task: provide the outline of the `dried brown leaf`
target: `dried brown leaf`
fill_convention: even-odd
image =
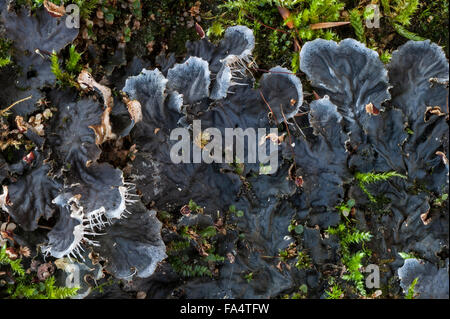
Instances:
[[[327,22],[312,24],[309,26],[312,30],[328,28],[341,26],[349,24],[351,22],[345,21],[343,22]]]
[[[47,0],[44,0],[43,4],[45,8],[50,15],[54,17],[61,17],[65,15],[66,10],[63,4],[59,6]]]
[[[288,9],[278,6],[277,7],[279,12],[283,19],[283,20],[287,20],[290,16],[290,11]],[[294,25],[292,21],[289,21],[285,24],[289,27],[287,28],[293,29],[294,27]]]

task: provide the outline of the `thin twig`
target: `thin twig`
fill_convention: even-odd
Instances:
[[[292,139],[289,127],[288,128],[288,123],[284,113],[282,104],[280,104],[280,107],[281,113],[283,117],[286,128],[288,133],[289,141],[289,145],[291,149],[292,153],[292,156],[294,168],[295,172],[296,172],[297,168],[296,170],[295,153],[294,148],[292,145]]]
[[[47,226],[39,225],[38,224],[38,228],[50,230],[52,230],[52,228]]]
[[[0,110],[0,115],[2,115],[16,105],[27,100],[31,99],[33,97],[31,96],[25,98],[15,102],[6,108],[2,110]]]
[[[295,116],[292,118],[294,123],[297,128],[301,133],[306,140],[306,136],[296,121]]]
[[[275,114],[272,110],[270,106],[264,97],[264,96],[261,90],[259,90],[260,95],[265,103],[269,109],[274,118],[277,125],[278,125],[278,121]]]

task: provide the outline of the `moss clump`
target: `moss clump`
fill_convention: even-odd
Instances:
[[[7,247],[5,243],[4,245],[0,250],[0,266],[3,266],[12,270],[12,274],[9,274],[11,283],[2,286],[0,281],[0,294],[1,298],[10,299],[63,299],[75,296],[79,288],[77,287],[72,288],[56,286],[55,276],[49,277],[43,281],[39,282],[32,275],[25,271],[21,259],[16,259],[14,260],[9,257],[7,253]]]
[[[5,39],[1,38],[0,39],[0,68],[5,66],[11,63],[10,51],[11,49],[11,42]]]

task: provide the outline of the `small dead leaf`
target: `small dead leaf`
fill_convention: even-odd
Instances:
[[[19,256],[19,255],[15,250],[13,247],[8,247],[5,252],[8,257],[12,260],[16,260]]]
[[[301,50],[301,46],[297,39],[294,39],[294,48],[295,52],[300,52]]]
[[[138,291],[140,292],[137,292],[136,298],[139,299],[146,299],[147,294],[145,293],[147,292],[142,291]]]
[[[92,125],[88,127],[92,129],[93,129],[95,133],[96,137],[96,144],[99,145],[103,144],[105,141],[116,138],[116,136],[112,131],[112,127],[110,121],[110,116],[111,108],[106,108],[103,113],[101,119],[101,123],[97,125]]]
[[[106,107],[102,115],[101,119],[101,123],[97,125],[89,126],[92,130],[93,129],[96,135],[96,144],[99,145],[108,140],[117,138],[116,136],[112,131],[112,126],[110,122],[110,115],[113,105],[113,99],[111,91],[109,88],[96,82],[90,73],[85,69],[79,74],[79,75],[77,80],[81,88],[86,91],[97,89],[102,95],[105,107]]]
[[[375,116],[380,114],[380,111],[371,103],[370,103],[365,106],[365,108],[366,112],[370,114],[375,115]]]
[[[53,114],[50,109],[46,108],[48,109],[45,109],[43,113],[42,113],[45,119],[47,119],[51,118]]]
[[[432,220],[431,217],[428,216],[429,212],[429,209],[427,212],[420,215],[422,221],[424,225],[428,225]]]
[[[202,149],[209,143],[211,139],[211,135],[208,132],[204,131],[202,132],[201,132],[196,136],[194,138],[194,144],[198,146],[201,150]]]
[[[377,290],[372,294],[372,298],[376,298],[381,296],[382,294],[382,290]]]
[[[149,53],[153,52],[153,48],[154,48],[155,41],[151,40],[153,41],[148,42],[146,46],[147,49]]]
[[[200,37],[202,40],[205,36],[205,33],[202,27],[197,23],[195,23],[195,29],[197,33]]]
[[[295,178],[295,182],[296,186],[300,188],[301,187],[302,187],[304,181],[303,180],[302,176],[299,176]]]
[[[271,141],[275,143],[280,144],[284,141],[285,134],[279,135],[278,135],[274,133],[271,133],[266,136],[266,139],[270,139]]]
[[[17,225],[15,223],[9,222],[4,222],[0,227],[0,231],[7,232],[11,232],[11,233],[16,229]]]
[[[184,205],[180,210],[180,213],[185,216],[189,216],[191,212],[191,211],[188,205]]]
[[[200,9],[201,3],[200,1],[196,1],[194,5],[194,6],[191,7],[189,11],[191,16],[193,17],[199,15],[200,13]]]
[[[91,261],[93,265],[99,264],[100,260],[100,256],[99,254],[94,252],[95,251],[91,251],[88,255],[88,256]]]
[[[275,133],[270,133],[266,135],[264,135],[262,136],[259,141],[259,145],[264,145],[267,139],[268,139],[274,143],[280,144],[284,141],[286,134],[286,133],[281,134],[283,135],[278,135]]]
[[[314,90],[313,92],[314,98],[315,100],[319,100],[320,98],[320,97]]]
[[[96,12],[96,15],[98,19],[102,20],[104,18],[104,14],[102,10],[100,9],[99,8]]]
[[[430,117],[433,115],[441,116],[445,116],[446,114],[442,112],[439,106],[434,106],[432,107],[428,106],[430,107],[426,107],[426,110],[424,116],[424,120],[425,122],[429,121]]]
[[[20,246],[19,250],[19,254],[23,257],[30,257],[31,253],[31,252],[30,248],[29,248],[25,246]]]
[[[26,122],[24,121],[23,117],[19,116],[16,116],[15,120],[17,128],[18,128],[21,133],[22,133],[26,132],[30,125]]]
[[[442,151],[437,151],[435,154],[441,157],[442,161],[443,161],[444,165],[449,165],[449,162],[445,154],[446,153],[440,152]]]
[[[143,118],[141,105],[137,100],[129,100],[126,104],[128,111],[132,119],[136,123],[137,123],[143,120],[141,119]]]
[[[2,207],[5,211],[9,211],[8,210],[6,207],[7,205],[10,206],[13,204],[10,202],[8,194],[9,194],[8,187],[7,185],[2,185],[3,191],[3,192],[0,196],[0,207]]]
[[[97,89],[101,94],[102,95],[105,107],[110,108],[114,107],[113,106],[113,99],[111,91],[109,88],[96,82],[90,73],[85,69],[84,68],[79,75],[77,80],[81,88],[86,91],[91,90]]]
[[[227,256],[227,258],[231,264],[235,262],[235,256],[230,252],[228,252],[226,256]]]
[[[63,4],[59,6],[47,0],[44,0],[43,4],[45,8],[50,15],[54,17],[61,17],[65,15],[66,10]]]
[[[31,164],[34,161],[35,157],[34,153],[32,151],[29,153],[25,156],[24,156],[22,160],[26,162],[27,164]]]
[[[56,268],[50,261],[49,263],[41,264],[37,269],[37,276],[40,281],[44,281],[50,277],[51,276],[52,276],[56,269]]]
[[[0,239],[8,239],[12,241],[14,241],[13,236],[12,238],[12,233],[5,231],[0,231]]]
[[[277,265],[276,267],[281,273],[283,271],[282,264],[281,260]]]
[[[287,20],[290,16],[290,11],[287,9],[283,7],[277,6],[277,8],[279,12],[283,19],[283,20]],[[292,21],[288,21],[286,24],[287,27],[288,25],[288,28],[293,29],[294,27],[294,25]]]
[[[350,211],[350,215],[353,217],[355,217],[356,213],[356,208],[354,207],[352,207]]]

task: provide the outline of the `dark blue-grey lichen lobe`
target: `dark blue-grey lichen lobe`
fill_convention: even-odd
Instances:
[[[101,246],[94,249],[99,252],[101,256],[107,259],[106,269],[117,278],[131,280],[135,274],[138,278],[146,278],[153,274],[159,262],[166,258],[166,248],[164,243],[161,238],[161,223],[156,216],[156,211],[152,210],[147,210],[143,204],[139,202],[131,205],[130,209],[133,213],[126,219],[114,221],[105,235],[97,237]]]
[[[50,61],[44,56],[54,51],[57,53],[68,44],[74,41],[78,34],[79,28],[73,27],[69,27],[66,23],[65,17],[59,18],[54,18],[42,7],[38,9],[33,13],[26,9],[22,9],[18,12],[8,11],[6,6],[1,12],[0,19],[6,30],[6,36],[13,41],[13,45],[17,50],[15,56],[17,59],[17,63],[22,69],[22,73],[18,80],[17,86],[24,88],[41,88],[44,86],[50,86],[54,84],[55,77],[50,68]]]
[[[47,164],[43,164],[43,158],[39,158],[25,171],[23,175],[17,178],[17,181],[7,186],[7,192],[10,205],[6,202],[3,209],[7,211],[12,218],[26,231],[31,231],[36,230],[38,226],[38,222],[41,217],[48,219],[54,214],[55,210],[52,201],[57,195],[61,188],[60,184],[49,176],[51,167]]]
[[[414,291],[413,296],[414,298],[423,299],[449,299],[449,262],[448,257],[444,263],[444,267],[438,268],[434,265],[426,261],[414,258],[405,259],[404,265],[398,269],[398,275],[401,282],[400,284],[406,294],[416,278],[418,282],[412,287]]]
[[[370,116],[366,111],[366,105],[371,104],[379,110],[384,111],[382,103],[390,98],[387,71],[375,51],[369,49],[359,42],[352,39],[346,39],[338,43],[321,39],[305,43],[300,53],[300,68],[308,77],[312,85],[320,96],[328,95],[345,119],[345,131],[349,133],[353,144],[359,145],[363,141],[365,127],[370,124]]]

